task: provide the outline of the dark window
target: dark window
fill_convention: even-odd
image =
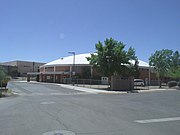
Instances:
[[[24,67],[32,67],[30,66],[24,65]]]

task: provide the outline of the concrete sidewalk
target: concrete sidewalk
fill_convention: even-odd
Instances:
[[[74,86],[62,84],[59,85],[62,87],[72,89],[85,92],[95,94],[106,94],[104,93],[111,94],[126,93],[128,92],[126,91],[111,91],[96,89],[89,88]]]

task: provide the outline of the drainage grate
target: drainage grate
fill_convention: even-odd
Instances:
[[[44,135],[77,135],[75,133],[71,131],[61,130],[54,130],[56,131],[51,131],[41,134]]]
[[[61,133],[56,133],[53,135],[64,135]]]

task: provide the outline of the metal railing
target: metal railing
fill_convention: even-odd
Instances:
[[[68,84],[73,85],[80,87],[92,88],[97,89],[109,89],[110,85],[109,83],[101,80],[93,79],[75,79],[65,78],[63,81],[64,84]]]
[[[110,83],[104,82],[102,80],[94,79],[75,79],[65,78],[63,81],[64,84],[75,85],[73,86],[84,87],[88,88],[101,89],[110,90]],[[134,86],[134,89],[137,90],[144,90],[155,89],[159,89],[159,81],[157,80],[152,80],[151,79],[150,84],[149,86],[149,81],[144,83],[146,84],[143,86]],[[164,89],[167,89],[168,87],[166,83],[162,83],[162,87],[160,88]]]

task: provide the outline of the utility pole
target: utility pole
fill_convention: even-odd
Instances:
[[[73,80],[75,73],[75,52],[68,52],[68,53],[73,55],[73,64],[70,75],[73,85],[74,85],[74,81]]]
[[[33,61],[33,73],[34,71],[35,61],[34,63]]]
[[[147,86],[150,86],[151,80],[151,67],[149,65],[149,85]]]

